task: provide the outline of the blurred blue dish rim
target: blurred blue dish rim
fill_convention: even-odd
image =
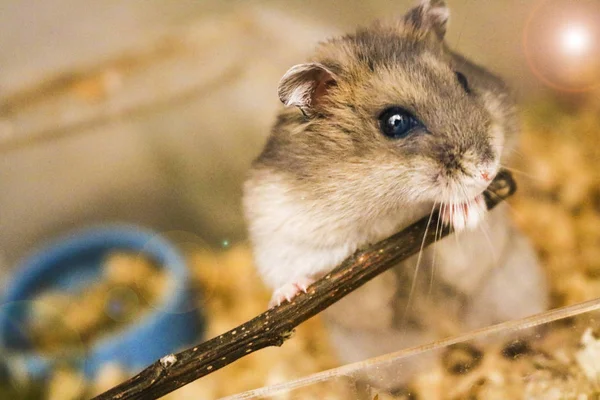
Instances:
[[[105,364],[117,365],[126,372],[135,373],[160,358],[201,340],[204,333],[204,323],[201,311],[195,305],[194,293],[190,285],[189,274],[184,258],[169,241],[155,232],[130,225],[107,225],[74,232],[55,241],[34,253],[18,266],[0,301],[0,363],[9,374],[20,378],[45,379],[57,363],[67,364],[82,370],[87,378],[93,379]],[[37,353],[32,347],[27,334],[27,318],[36,295],[50,289],[77,292],[99,279],[102,273],[102,263],[107,254],[118,250],[134,252],[146,256],[168,272],[169,279],[159,305],[144,314],[139,320],[127,325],[120,330],[100,337],[76,355],[68,353],[48,355]]]

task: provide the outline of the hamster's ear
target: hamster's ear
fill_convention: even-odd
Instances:
[[[307,63],[293,66],[284,75],[279,82],[278,93],[280,100],[287,106],[295,106],[300,108],[303,112],[313,109],[318,106],[321,99],[327,92],[331,86],[335,86],[337,83],[335,75],[323,65],[318,63]]]
[[[433,31],[440,40],[442,40],[446,33],[446,29],[450,14],[449,10],[444,0],[421,0],[417,6],[408,11],[404,18],[405,23],[413,28],[424,32]]]

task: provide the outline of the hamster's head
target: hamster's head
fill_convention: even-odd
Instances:
[[[505,103],[507,95],[499,79],[450,51],[444,41],[449,12],[444,2],[439,0],[427,0],[412,8],[404,17],[391,23],[380,23],[321,44],[312,62],[293,66],[282,78],[279,85],[279,97],[289,109],[283,112],[263,156],[275,162],[280,157],[282,167],[330,197],[347,193],[356,207],[369,208],[376,204],[387,207],[417,203],[465,204],[480,196],[498,172],[507,136],[512,134],[514,120]]]

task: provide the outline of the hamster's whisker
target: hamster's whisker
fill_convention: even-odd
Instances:
[[[430,299],[432,294],[434,277],[435,277],[435,268],[437,249],[434,243],[432,247],[432,258],[430,276],[429,288],[428,290],[427,299]],[[434,236],[435,243],[438,239],[438,234],[441,232],[440,227],[441,225],[443,229],[442,217],[443,219],[441,210],[445,209],[444,208],[445,204],[446,203],[442,202],[438,214],[438,218],[436,224],[436,228]]]
[[[488,223],[488,219],[484,218],[479,222],[478,227],[481,231],[490,249],[490,253],[495,261],[499,260],[495,251],[490,237],[486,228]],[[473,201],[475,201],[467,198],[467,203],[470,209],[471,209]],[[462,185],[461,188],[465,197],[467,196],[466,189],[464,185]],[[483,225],[484,222],[487,225]]]
[[[440,208],[439,217],[436,225],[435,238],[436,243],[441,234],[444,227],[444,223],[445,215],[447,211],[447,203],[442,201]],[[435,267],[437,255],[437,248],[435,244],[433,246],[433,252],[431,269],[430,284],[430,294],[433,287],[433,282],[435,274]]]
[[[429,299],[430,298],[431,290],[433,283],[433,271],[431,271],[430,278],[430,283],[429,290],[427,295],[427,299]],[[433,207],[430,214],[430,217],[428,223],[428,227],[430,223],[433,215],[435,211],[437,203],[437,201],[434,201]],[[438,215],[438,219],[436,223],[436,230],[434,235],[437,240],[437,226],[439,226],[439,213]],[[435,248],[433,251],[435,255]],[[421,252],[423,248],[423,246],[422,245]]]
[[[441,225],[440,230],[443,229],[444,221],[450,220],[449,219],[449,205],[446,201],[443,205],[443,216],[444,218]]]
[[[480,223],[479,226],[480,229],[483,234],[490,249],[490,254],[491,254],[495,264],[498,262],[499,258],[494,248],[493,243],[489,235],[489,229],[488,221],[484,219],[483,223]]]
[[[471,207],[471,202],[468,197],[464,185],[459,185],[459,188],[463,195],[466,200],[467,207],[470,209]],[[464,253],[462,246],[459,241],[459,238],[460,232],[454,232],[453,236],[455,237],[455,242],[462,256]],[[466,219],[465,211],[461,211],[463,212],[463,218]]]
[[[406,321],[411,304],[412,299],[416,288],[417,278],[423,254],[425,242],[432,219],[435,209],[437,202],[434,202],[430,214],[423,237],[421,245],[419,252],[411,286],[407,302],[402,319],[402,325],[404,325]]]
[[[435,237],[436,240],[438,235],[438,233],[440,228],[440,224],[443,227],[444,222],[443,222],[445,219],[445,202],[441,202],[439,211],[438,216],[439,216],[436,228]]]
[[[451,204],[450,206],[449,204],[450,216],[450,221],[454,222],[455,221],[456,211],[456,204]]]
[[[513,153],[521,157],[526,158],[528,158],[525,155],[516,148],[513,148],[508,150],[508,154],[513,154]]]
[[[468,196],[466,188],[464,184],[461,184],[459,187],[466,201],[469,210],[470,209],[472,208],[472,203],[473,199],[472,199]]]
[[[452,236],[454,236],[454,240],[455,242],[457,247],[460,247],[458,240],[459,234],[460,233],[455,231]],[[462,253],[462,250],[461,251]]]
[[[505,169],[516,174],[518,174],[523,175],[523,176],[535,181],[540,182],[542,181],[542,179],[526,172],[521,170],[516,169],[511,167],[507,167],[507,166],[501,164],[501,168]]]

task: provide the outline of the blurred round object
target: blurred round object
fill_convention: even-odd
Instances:
[[[586,92],[600,87],[600,2],[596,0],[543,0],[535,7],[526,24],[524,34],[524,50],[528,64],[535,75],[545,84],[557,90],[567,92]]]
[[[199,309],[189,309],[189,305],[194,303],[193,292],[189,285],[188,269],[182,256],[169,241],[153,232],[131,226],[107,226],[77,232],[59,239],[35,253],[16,268],[16,272],[0,302],[0,361],[12,376],[41,379],[52,375],[57,368],[66,366],[82,371],[87,378],[94,378],[105,364],[117,365],[132,374],[162,357],[200,340],[204,332],[204,322]],[[146,312],[139,313],[140,299],[131,281],[137,279],[136,274],[148,269],[148,261],[164,275],[163,284],[157,298],[158,307],[150,306]],[[59,327],[71,335],[66,346],[66,335],[59,336],[62,340],[51,342],[49,347],[40,346],[43,342],[43,334],[36,338],[34,332],[49,332],[50,326]],[[99,314],[103,321],[121,321],[117,329],[89,338],[91,330],[97,328]],[[103,279],[115,286],[102,286]],[[75,308],[65,306],[68,302],[80,306]]]

